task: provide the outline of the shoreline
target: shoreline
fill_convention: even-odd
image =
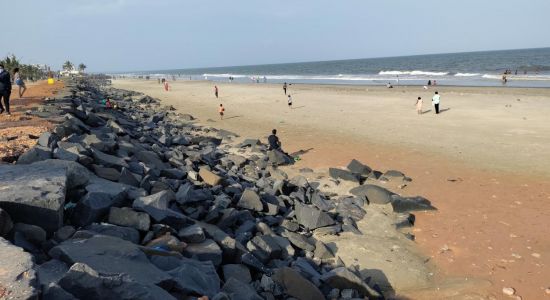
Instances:
[[[550,191],[545,185],[548,173],[532,176],[528,167],[509,167],[504,170],[483,166],[464,160],[438,154],[430,154],[418,148],[388,143],[382,145],[370,137],[367,144],[362,138],[352,139],[342,133],[335,134],[324,132],[318,139],[309,136],[314,128],[291,127],[281,130],[283,141],[289,148],[289,152],[311,148],[315,148],[302,155],[302,160],[296,164],[296,168],[314,165],[320,168],[347,164],[350,158],[356,158],[374,168],[383,170],[393,168],[400,170],[415,180],[399,193],[410,195],[425,195],[440,210],[435,213],[418,213],[415,233],[420,248],[448,276],[471,276],[489,279],[494,283],[488,290],[492,295],[499,295],[503,286],[513,286],[523,297],[543,297],[545,280],[550,274],[541,267],[550,263],[550,242],[534,228],[548,225],[548,218]],[[156,83],[148,85],[143,81],[138,89],[163,100],[163,104],[171,105],[197,116],[202,124],[230,130],[240,133],[239,128],[243,129],[245,138],[248,132],[267,132],[258,129],[258,125],[265,127],[255,119],[238,118],[208,123],[207,118],[215,118],[215,114],[210,114],[207,106],[216,103],[209,101],[211,83],[201,82],[200,88],[207,89],[204,93],[189,85],[189,81],[181,82],[181,87],[167,93],[162,93]],[[262,94],[257,91],[261,86],[269,88],[269,84],[250,84],[236,86],[247,88],[247,92],[261,98]],[[548,91],[520,88],[515,92],[528,92],[524,97],[536,99]],[[512,89],[490,88],[475,88],[479,94],[508,92]],[[387,95],[387,89],[381,86],[376,92]],[[512,254],[520,255],[522,259],[513,261]],[[222,99],[226,88],[231,84],[223,84],[222,89]],[[532,257],[530,252],[542,254],[540,258]],[[175,93],[180,102],[169,99]],[[467,87],[453,93],[466,93]],[[530,284],[524,281],[528,273]],[[247,106],[254,104],[246,98]],[[445,246],[451,250],[441,253]],[[322,91],[331,88],[321,85]],[[266,111],[260,106],[258,112]],[[508,261],[503,269],[503,260]],[[529,224],[525,224],[524,220],[530,220]],[[122,82],[114,80],[115,85]]]

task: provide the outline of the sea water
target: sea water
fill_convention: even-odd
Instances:
[[[124,75],[131,76],[143,76],[160,77],[199,80],[228,81],[231,76],[234,82],[302,83],[323,84],[341,84],[390,85],[427,85],[428,81],[435,82],[439,85],[482,86],[541,87],[550,87],[550,48],[472,52],[361,59],[276,64],[187,69],[161,70],[128,73]],[[508,70],[512,73],[507,76],[507,84],[503,83],[502,76]]]

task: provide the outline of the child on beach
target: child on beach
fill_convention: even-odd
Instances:
[[[417,98],[416,107],[417,113],[418,115],[422,114],[422,105],[423,101],[421,97],[419,97]]]
[[[225,108],[223,106],[223,104],[220,104],[219,108],[220,120],[224,120],[223,119]]]
[[[216,85],[214,88],[215,97],[218,98],[218,88]]]
[[[432,99],[432,103],[433,103],[435,109],[435,113],[438,114],[439,114],[440,95],[439,95],[437,91],[436,91]]]
[[[22,98],[27,88],[22,78],[20,73],[19,68],[15,68],[14,71],[14,82],[19,88],[19,97]]]
[[[290,94],[288,96],[288,106],[291,110],[292,108],[292,98]]]

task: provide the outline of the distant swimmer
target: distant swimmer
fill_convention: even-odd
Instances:
[[[291,110],[292,108],[292,98],[290,94],[288,96],[288,106]]]
[[[502,77],[502,83],[505,84],[507,83],[507,77],[508,76],[504,75]]]
[[[267,78],[265,75],[263,78],[263,83],[267,83]]]
[[[433,85],[432,84],[431,80],[429,80],[427,84],[429,86]]]
[[[435,79],[433,82],[434,87],[436,84],[437,86],[437,83]]]
[[[419,97],[418,96],[417,101],[415,105],[416,105],[417,114],[422,114],[422,107],[423,101],[421,97]]]
[[[218,88],[216,85],[214,88],[215,97],[218,98],[219,93]]]
[[[432,103],[434,106],[436,115],[437,114],[439,114],[440,95],[439,95],[437,91],[436,90],[435,94],[432,99]]]
[[[285,81],[283,85],[284,94],[286,95],[287,93],[287,84]]]
[[[223,104],[220,104],[219,109],[220,120],[223,120],[225,109],[223,106]]]

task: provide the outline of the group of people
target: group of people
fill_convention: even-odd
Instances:
[[[434,107],[436,115],[437,114],[439,114],[440,110],[439,111],[440,100],[441,98],[437,90],[435,93],[433,97],[432,98],[432,103]],[[423,101],[421,97],[418,97],[415,106],[416,104],[416,108],[417,112],[419,115],[423,113],[422,110]]]
[[[22,98],[27,88],[20,73],[19,68],[14,68],[13,73],[13,83],[12,78],[8,70],[5,69],[4,65],[0,64],[0,115],[5,111],[7,112],[7,115],[11,115],[10,110],[10,98],[12,90],[12,84],[18,85],[19,89],[19,97]]]

